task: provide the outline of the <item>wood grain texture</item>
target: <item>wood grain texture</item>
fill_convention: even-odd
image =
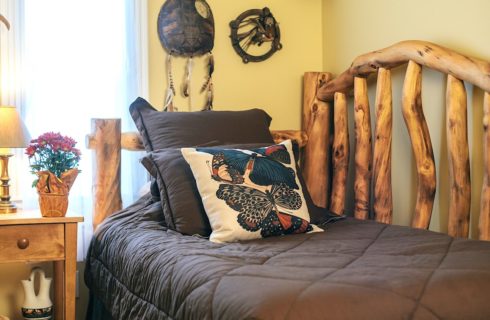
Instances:
[[[121,134],[121,148],[125,150],[136,151],[141,151],[145,150],[144,147],[141,136],[138,132],[125,132]]]
[[[422,107],[421,93],[422,69],[420,65],[415,62],[410,61],[407,68],[403,89],[402,100],[403,115],[410,137],[414,156],[416,163],[418,180],[416,205],[414,215],[412,221],[412,227],[427,229],[429,227],[436,189],[436,175],[433,151],[430,136]]]
[[[490,63],[479,59],[466,56],[444,47],[429,42],[416,40],[410,40],[397,43],[389,47],[358,56],[353,62],[350,68],[333,80],[328,82],[318,90],[318,99],[325,101],[332,101],[335,92],[346,92],[353,86],[354,78],[358,76],[365,77],[381,68],[385,68],[390,69],[406,63],[411,60],[421,65],[426,66],[444,73],[452,75],[459,79],[469,82],[490,93]]]
[[[328,203],[329,175],[329,161],[330,153],[329,149],[330,137],[330,104],[325,102],[320,101],[316,98],[318,88],[325,82],[331,79],[331,74],[327,73],[313,72],[307,72],[304,76],[304,91],[303,112],[303,129],[308,137],[308,141],[303,151],[302,166],[303,176],[313,201],[317,206],[326,207]]]
[[[76,281],[76,267],[77,245],[77,223],[65,223],[65,245],[66,247],[65,252],[64,277],[65,308],[64,309],[65,316],[64,320],[75,320],[75,303]]]
[[[370,204],[370,188],[372,172],[372,138],[369,102],[367,88],[367,82],[366,78],[356,77],[354,80],[354,118],[356,142],[355,149],[355,170],[354,193],[355,202],[354,213],[355,217],[359,219],[365,219],[369,218]]]
[[[0,227],[0,254],[0,261],[5,262],[48,261],[63,260],[65,255],[64,240],[64,224],[39,224],[37,225],[5,225]],[[28,245],[23,248],[19,247],[19,241],[27,240]]]
[[[384,68],[379,68],[378,75],[376,97],[376,117],[375,138],[373,167],[374,201],[373,208],[376,220],[383,223],[392,224],[393,205],[392,198],[391,165],[392,139],[392,88],[391,71]]]
[[[484,98],[484,116],[483,120],[484,132],[484,146],[483,144],[484,152],[484,176],[482,189],[481,196],[481,202],[479,222],[479,240],[490,240],[490,93],[485,91]]]
[[[332,190],[330,200],[330,211],[336,214],[340,215],[344,214],[346,189],[349,163],[349,154],[350,150],[349,143],[347,100],[345,93],[336,93],[334,97],[334,119],[333,123],[334,127],[334,134],[332,150]]]
[[[93,143],[95,147],[93,188],[94,194],[94,202],[93,223],[94,229],[108,216],[122,208],[120,172],[121,170],[121,124],[120,119],[92,119],[92,127]]]
[[[299,147],[305,147],[308,141],[308,137],[307,135],[304,131],[298,130],[272,130],[271,133],[275,143],[279,143],[286,140],[291,140],[296,143],[297,143]]]
[[[20,210],[15,214],[4,214],[0,215],[0,226],[7,225],[14,225],[37,224],[51,224],[55,223],[78,222],[83,222],[83,217],[78,215],[78,216],[71,212],[69,212],[63,217],[57,217],[43,218],[38,210]]]
[[[471,194],[470,168],[468,138],[467,117],[467,94],[463,82],[451,75],[448,75],[447,83],[446,100],[447,109],[446,114],[446,121],[447,143],[449,154],[449,176],[450,190],[449,201],[450,199],[449,211],[448,234],[455,237],[463,237],[467,238],[469,234],[469,229]]]
[[[64,272],[65,260],[59,261],[54,261],[54,305],[55,319],[63,319],[64,317]]]

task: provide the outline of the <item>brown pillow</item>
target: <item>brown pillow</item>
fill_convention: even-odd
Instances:
[[[169,228],[183,234],[192,235],[196,234],[207,237],[212,231],[197,188],[196,182],[190,167],[183,157],[180,149],[172,148],[167,148],[154,151],[142,158],[141,162],[152,176],[156,177],[160,193],[161,200],[166,222]],[[302,176],[299,170],[297,170],[298,176],[303,192],[310,216],[310,222],[314,224],[321,224],[329,221],[333,217],[328,210],[315,206],[308,192]],[[218,146],[222,148],[254,149],[271,145],[267,143],[256,144],[245,144]]]
[[[271,118],[264,110],[254,109],[242,111],[210,111],[188,112],[162,112],[155,110],[144,98],[137,98],[131,105],[129,109],[132,117],[141,135],[145,148],[148,152],[165,148],[172,148],[191,147],[204,144],[214,140],[220,140],[229,143],[274,143],[269,128]]]

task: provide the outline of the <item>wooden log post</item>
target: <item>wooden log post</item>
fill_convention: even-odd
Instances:
[[[467,123],[467,97],[465,88],[463,82],[451,75],[448,75],[447,83],[446,102],[447,107],[446,118],[447,143],[449,154],[450,196],[448,234],[455,237],[468,237],[469,229],[471,193],[470,168]]]
[[[355,203],[354,214],[357,219],[365,219],[369,218],[370,204],[370,190],[372,163],[372,138],[369,103],[367,88],[367,82],[366,78],[356,77],[354,80],[354,117],[356,141],[355,150],[355,174],[354,191]]]
[[[376,97],[376,116],[375,139],[373,167],[374,201],[373,207],[376,221],[384,223],[391,224],[392,220],[393,205],[392,200],[391,163],[392,139],[392,90],[391,71],[381,67],[378,72],[377,90]]]
[[[349,139],[348,122],[347,99],[345,93],[336,93],[334,99],[334,135],[332,151],[332,169],[333,173],[331,198],[330,203],[330,211],[341,216],[344,213],[346,189],[349,163]]]
[[[329,178],[329,162],[330,122],[330,107],[329,103],[320,101],[316,98],[318,89],[324,82],[329,81],[331,77],[331,73],[307,72],[304,76],[303,126],[303,129],[308,137],[308,141],[303,151],[302,164],[302,171],[306,184],[314,203],[318,206],[326,208],[328,200]]]
[[[402,101],[403,115],[410,137],[414,156],[416,163],[418,179],[416,204],[414,215],[412,221],[412,227],[427,229],[429,227],[436,190],[436,175],[433,151],[430,136],[422,107],[421,92],[422,70],[421,66],[414,62],[410,61],[407,68],[406,75],[403,87]]]
[[[483,120],[484,132],[484,176],[482,189],[481,196],[481,202],[479,224],[479,240],[490,240],[490,92],[485,92],[484,99],[484,116]]]
[[[93,183],[94,201],[93,222],[94,230],[106,217],[122,208],[121,189],[121,182],[120,178],[121,172],[121,123],[120,119],[92,119],[92,135],[87,138],[87,147],[93,147],[95,151],[95,155],[93,161]]]

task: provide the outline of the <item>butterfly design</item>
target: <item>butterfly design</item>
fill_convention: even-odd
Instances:
[[[291,164],[291,158],[286,146],[282,145],[274,145],[269,147],[254,149],[253,151],[263,155],[266,156],[270,157],[275,160],[286,164]]]
[[[244,179],[242,174],[235,169],[231,167],[226,164],[224,155],[222,152],[214,155],[212,159],[211,170],[212,174],[211,177],[216,181],[221,182],[221,181],[230,183],[235,184],[240,184],[244,183]]]
[[[243,229],[253,232],[260,230],[262,237],[266,237],[285,234],[303,233],[312,229],[308,221],[284,212],[285,210],[297,210],[301,208],[302,202],[300,194],[284,184],[272,185],[270,190],[263,191],[242,185],[220,184],[216,194],[219,199],[224,200],[229,207],[239,213],[237,220],[239,224]]]
[[[239,150],[229,149],[197,148],[197,151],[208,153],[213,155],[212,164],[212,168],[214,179],[218,181],[224,181],[234,183],[228,179],[223,179],[220,175],[214,173],[220,171],[220,167],[224,167],[221,170],[225,172],[222,176],[230,175],[236,176],[238,175],[243,177],[244,181],[248,179],[254,184],[261,186],[268,186],[274,184],[284,184],[293,189],[299,189],[296,179],[294,170],[286,166],[272,156],[266,154],[266,149],[258,149],[248,153]],[[279,158],[287,160],[284,155]],[[272,155],[275,152],[268,152]]]

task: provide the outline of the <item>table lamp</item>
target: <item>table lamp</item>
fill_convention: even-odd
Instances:
[[[27,146],[30,142],[30,136],[15,107],[9,106],[0,106],[0,214],[11,213],[17,212],[16,206],[10,201],[9,184],[10,179],[8,173],[8,163],[9,159],[13,154],[9,153],[11,148],[22,148]]]

